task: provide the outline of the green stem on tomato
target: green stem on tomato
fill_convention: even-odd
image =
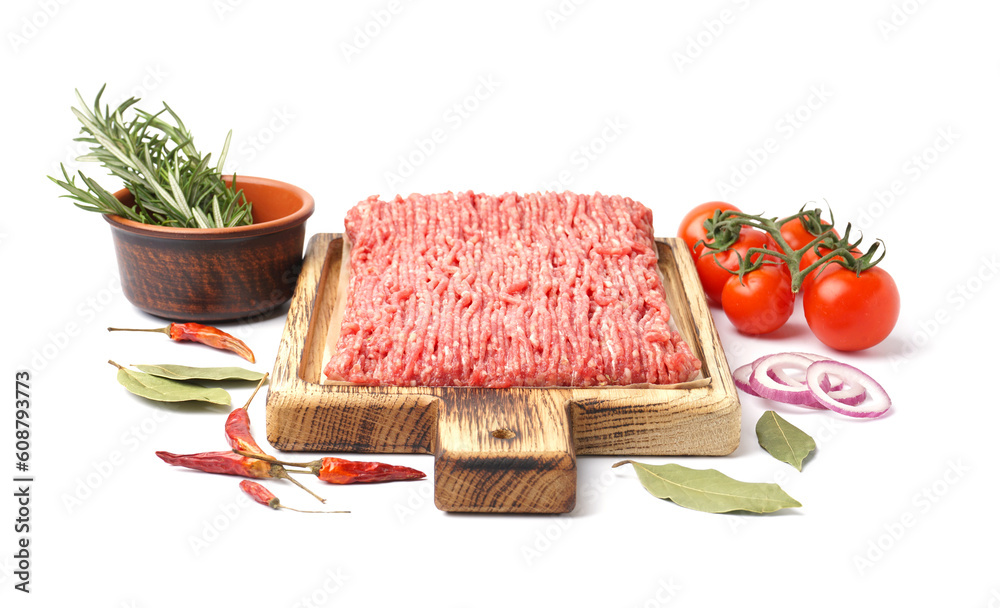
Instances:
[[[746,257],[740,257],[738,270],[726,270],[741,277],[766,263],[780,263],[765,260],[764,255],[776,259],[788,267],[791,277],[791,286],[793,293],[799,291],[806,277],[831,263],[836,263],[858,274],[878,264],[885,256],[885,245],[879,240],[863,255],[856,257],[852,254],[861,243],[861,239],[854,243],[850,241],[851,224],[847,225],[843,237],[838,236],[833,225],[821,222],[821,209],[803,210],[796,214],[782,219],[764,217],[731,210],[718,211],[709,219],[705,221],[706,238],[698,242],[697,246],[703,245],[705,250],[702,255],[709,255],[728,250],[738,239],[743,226],[747,226],[767,233],[781,250],[776,251],[760,248],[748,248]],[[815,238],[799,250],[793,249],[781,233],[781,226],[792,221],[800,221]],[[800,268],[803,255],[812,250],[819,256],[817,260],[805,268]],[[831,250],[820,257],[819,246],[823,246]],[[818,234],[813,231],[821,227],[829,227]],[[878,258],[874,259],[880,244],[882,251]],[[716,258],[716,264],[722,267]]]

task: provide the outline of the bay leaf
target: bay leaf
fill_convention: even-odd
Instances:
[[[129,391],[144,398],[162,402],[199,401],[223,405],[231,405],[231,399],[228,392],[220,388],[206,388],[193,383],[181,382],[164,378],[141,372],[119,367],[117,375],[118,382]]]
[[[654,465],[628,460],[616,463],[613,468],[627,463],[632,465],[645,489],[658,498],[669,500],[683,507],[705,512],[720,513],[735,511],[746,511],[756,513],[768,513],[787,508],[801,507],[800,503],[784,492],[776,483],[748,483],[735,480],[714,469],[701,470],[688,468],[675,464]]]
[[[774,410],[765,412],[756,424],[756,432],[760,446],[777,459],[791,465],[801,471],[803,461],[810,453],[816,449],[816,444],[812,437],[780,416]]]
[[[166,364],[150,365],[136,365],[132,366],[145,372],[158,377],[176,380],[209,380],[213,381],[232,380],[240,380],[258,382],[266,374],[239,367],[196,367]]]

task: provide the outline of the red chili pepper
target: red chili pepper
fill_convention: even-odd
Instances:
[[[168,464],[185,467],[210,473],[234,475],[257,479],[268,478],[277,478],[286,479],[305,490],[320,501],[325,503],[325,499],[321,498],[289,475],[287,470],[281,464],[256,456],[241,455],[231,451],[211,452],[182,455],[175,454],[163,451],[157,451],[156,455]]]
[[[227,350],[235,353],[252,363],[256,362],[254,354],[244,342],[225,332],[216,328],[196,323],[172,323],[166,327],[151,329],[108,328],[108,331],[134,331],[164,333],[176,341],[191,341],[201,343],[218,349]]]
[[[408,467],[376,462],[354,461],[333,457],[328,457],[305,463],[294,463],[281,461],[265,456],[267,462],[289,466],[306,468],[321,480],[333,484],[342,485],[356,483],[373,483],[422,479],[426,476],[424,472]],[[251,458],[260,458],[250,452],[237,451],[238,454]]]
[[[253,439],[250,429],[250,421],[247,408],[269,375],[265,374],[244,406],[233,411],[229,414],[225,426],[226,440],[234,450],[239,450],[244,452],[265,455],[264,451]]]
[[[285,509],[303,513],[350,513],[350,511],[311,511],[295,509],[281,504],[278,498],[266,488],[259,483],[247,480],[244,480],[239,483],[241,489],[247,494],[256,502],[274,509]]]
[[[369,483],[422,479],[426,476],[423,472],[409,467],[393,465],[376,462],[350,461],[345,459],[330,457],[321,459],[318,473],[313,466],[309,467],[322,481],[334,484]]]
[[[231,451],[222,451],[180,455],[158,450],[155,454],[168,464],[185,467],[210,473],[235,475],[253,478],[272,478],[282,476],[277,471],[284,467],[275,468],[272,463],[260,459],[242,456]]]

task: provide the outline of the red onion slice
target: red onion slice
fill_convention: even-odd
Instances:
[[[741,390],[753,396],[760,396],[749,384],[749,377],[752,372],[753,368],[755,362],[741,366],[733,371],[733,379],[736,386]]]
[[[826,373],[821,380],[822,390],[836,400],[846,405],[857,405],[866,399],[866,392],[863,386],[857,385],[845,387],[844,379]],[[773,367],[766,372],[775,381],[786,386],[797,387],[806,385],[805,378],[805,368],[794,367],[794,371],[801,371],[801,378],[794,376],[784,369],[777,367]],[[799,352],[786,353],[788,354],[797,355],[813,362],[831,360],[824,356],[811,353]],[[812,402],[805,402],[797,404],[820,409],[825,409],[825,405],[817,399]],[[762,357],[750,365],[755,366],[766,357]]]
[[[799,355],[810,359],[815,362],[818,361],[829,360],[829,358],[824,356],[812,353],[800,352],[795,352],[791,354]]]
[[[772,369],[768,371],[768,375],[777,382],[786,386],[796,386],[805,385],[804,381],[794,377],[782,369],[778,368],[776,369]]]
[[[801,377],[794,377],[782,368],[776,368],[769,371],[769,375],[774,379],[783,384],[790,386],[797,386],[805,384],[805,369],[801,369]],[[787,354],[792,354],[807,358],[814,362],[818,361],[827,360],[828,358],[817,354],[801,352],[792,352]],[[839,386],[835,386],[834,389],[840,388]]]
[[[760,358],[753,367],[748,384],[759,396],[781,402],[799,405],[812,405],[816,400],[808,384],[799,382],[794,385],[784,384],[778,379],[778,373],[786,368],[806,370],[812,365],[816,363],[807,357],[793,353],[781,353]],[[771,375],[773,371],[775,378]]]
[[[816,400],[827,408],[847,416],[869,418],[879,417],[887,412],[891,405],[891,401],[885,390],[872,378],[858,369],[846,364],[830,360],[813,362],[806,371],[806,382]],[[822,378],[828,374],[834,377],[841,378],[849,387],[860,386],[864,388],[868,398],[856,405],[848,405],[834,398],[822,389]],[[751,383],[756,376],[756,372],[751,378]]]
[[[824,375],[821,381],[821,385],[824,391],[827,392],[843,389],[843,380],[839,378],[835,378],[831,379],[829,375]]]
[[[867,397],[867,392],[862,384],[846,384],[843,378],[835,377],[831,380],[831,374],[824,374],[820,381],[820,387],[828,396],[845,405],[854,406],[863,402]],[[817,403],[822,406],[822,403],[818,402]]]
[[[824,390],[827,392],[843,390],[844,386],[844,380],[838,377],[831,377],[828,373],[823,379]],[[824,359],[828,361],[832,359]]]

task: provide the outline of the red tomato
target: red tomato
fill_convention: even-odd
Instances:
[[[800,219],[788,222],[781,226],[780,232],[785,241],[795,250],[801,250],[816,238],[805,228]],[[811,253],[811,249],[803,258],[799,265],[800,270],[808,266],[805,262],[805,257]],[[825,221],[821,221],[821,225],[825,228],[829,228],[832,226]],[[838,234],[834,232],[837,238],[839,238]],[[815,261],[815,256],[812,261]]]
[[[827,255],[832,250],[821,246],[818,254],[812,249],[808,251],[802,256],[800,264],[800,270],[805,269],[820,259],[820,257]],[[802,287],[804,290],[806,286],[813,282],[819,270],[815,270],[806,276],[802,282]],[[857,249],[853,249],[851,253],[853,257],[858,258],[862,255],[861,251]],[[829,265],[835,265],[840,266],[835,262],[831,261]]]
[[[836,264],[831,264],[804,289],[803,307],[808,325],[817,338],[831,348],[844,351],[855,351],[869,348],[881,342],[891,333],[899,316],[900,300],[897,287],[890,274],[878,267],[870,268],[859,275]]]
[[[726,269],[734,271],[739,268],[739,259],[737,253],[743,258],[747,258],[747,251],[751,248],[765,248],[777,251],[777,245],[769,235],[759,230],[744,226],[739,237],[733,245],[725,251],[717,253],[708,253],[707,249],[700,250],[699,255],[696,259],[696,268],[703,287],[707,296],[716,303],[721,303],[722,291],[729,279],[734,275]]]
[[[777,266],[768,264],[744,275],[742,284],[739,277],[733,274],[724,287],[721,299],[724,312],[736,328],[743,333],[754,335],[769,333],[783,326],[790,317],[794,309],[795,297],[791,290],[791,281],[790,274],[786,266]]]
[[[782,236],[793,249],[798,250],[803,248],[816,238],[816,237],[807,230],[800,219],[787,222],[783,224],[780,230]],[[821,220],[821,224],[824,229],[828,229],[832,226],[827,222]]]
[[[698,257],[695,251],[695,244],[706,237],[706,232],[703,225],[705,221],[713,216],[716,210],[727,210],[740,211],[736,206],[724,202],[708,202],[694,207],[682,220],[676,236],[685,241],[694,258]]]

